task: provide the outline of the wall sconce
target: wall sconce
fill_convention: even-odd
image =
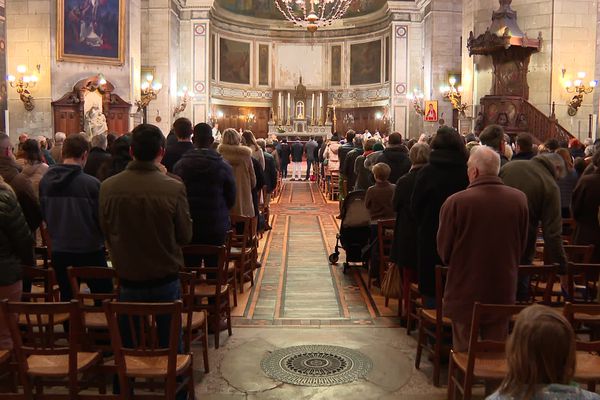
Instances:
[[[449,77],[449,86],[441,86],[440,90],[445,100],[451,102],[453,109],[457,110],[460,114],[464,116],[467,105],[462,103],[462,93],[463,89],[462,86],[455,87],[457,81],[455,77]]]
[[[256,115],[253,113],[249,113],[246,117],[247,125],[248,129],[252,129],[251,128],[256,121]]]
[[[216,113],[210,113],[208,114],[208,118],[210,123],[213,127],[218,123],[218,119],[223,118],[224,115],[222,111],[216,111]]]
[[[33,98],[29,89],[31,89],[35,87],[38,81],[38,75],[26,75],[27,69],[26,65],[17,65],[17,72],[18,76],[10,75],[7,76],[7,80],[11,87],[15,88],[20,97],[20,99],[23,103],[26,110],[31,111],[34,109]],[[40,65],[38,64],[36,67],[39,75],[40,69]]]
[[[423,115],[425,114],[423,106],[423,101],[424,97],[423,93],[416,89],[414,89],[412,93],[407,94],[407,99],[412,102],[413,107],[415,111],[418,115]]]
[[[182,90],[178,93],[178,97],[182,97],[181,103],[174,108],[173,114],[173,118],[174,118],[179,114],[183,112],[186,108],[190,98],[188,89],[184,86]]]
[[[155,82],[152,74],[148,74],[146,77],[146,81],[141,84],[141,99],[135,102],[138,108],[138,112],[143,109],[143,123],[147,123],[147,108],[150,102],[156,99],[158,95],[162,88],[162,84]]]
[[[582,105],[585,94],[591,94],[596,86],[598,82],[595,80],[590,81],[588,87],[583,83],[583,79],[587,76],[585,72],[578,72],[578,79],[573,82],[569,80],[566,81],[565,84],[566,91],[571,94],[575,94],[568,104],[568,116],[574,116],[578,113],[578,108]]]

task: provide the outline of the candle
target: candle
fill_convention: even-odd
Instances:
[[[288,116],[287,121],[288,119],[288,125],[291,119],[291,101],[290,92],[288,92],[287,100],[288,106]]]
[[[314,124],[314,104],[315,98],[314,93],[312,93],[311,100],[311,124],[315,125]]]
[[[319,105],[318,118],[320,122],[322,118],[323,108],[323,95],[321,91],[319,94]]]

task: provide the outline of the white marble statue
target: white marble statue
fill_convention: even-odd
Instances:
[[[102,112],[97,106],[92,106],[85,115],[85,132],[89,140],[94,136],[101,134],[108,134],[108,129],[105,115]]]

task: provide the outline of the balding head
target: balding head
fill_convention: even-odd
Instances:
[[[500,156],[495,150],[487,146],[482,145],[472,148],[468,162],[468,171],[469,181],[472,182],[479,177],[484,176],[498,176],[500,168]]]

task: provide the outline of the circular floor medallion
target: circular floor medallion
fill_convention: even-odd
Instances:
[[[338,346],[320,345],[304,345],[280,349],[273,352],[261,361],[261,367],[268,376],[278,381],[300,386],[330,386],[348,383],[364,377],[372,368],[372,363],[370,359],[358,351]]]

